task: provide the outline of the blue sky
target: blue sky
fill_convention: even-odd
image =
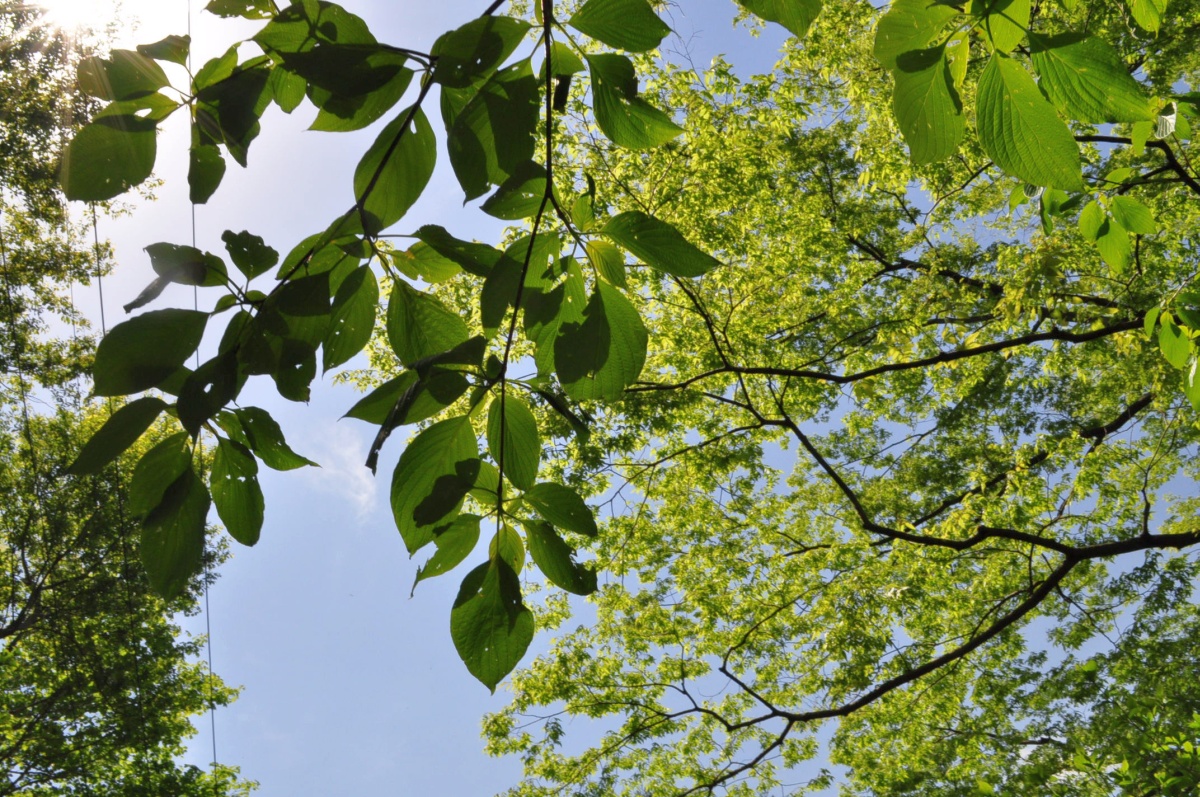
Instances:
[[[477,797],[502,791],[520,778],[519,761],[489,759],[483,752],[478,720],[507,703],[504,684],[492,696],[460,664],[449,637],[449,612],[461,575],[454,573],[424,583],[411,600],[409,594],[417,563],[408,559],[392,521],[387,500],[388,476],[401,448],[396,438],[385,449],[378,480],[362,465],[375,429],[355,420],[337,420],[359,395],[326,379],[315,388],[311,405],[292,404],[275,397],[269,383],[249,386],[241,402],[266,407],[277,417],[294,448],[323,466],[280,474],[262,469],[268,516],[260,543],[251,550],[237,545],[210,597],[214,670],[230,684],[244,687],[239,701],[216,714],[217,757],[261,783],[261,796],[434,794],[449,797]],[[197,246],[222,254],[221,231],[247,229],[283,253],[308,234],[321,230],[352,202],[353,168],[380,126],[352,135],[304,132],[314,113],[306,105],[288,118],[272,107],[244,171],[233,164],[215,197],[196,211]],[[101,235],[113,240],[119,265],[104,285],[109,326],[152,276],[143,247],[154,242],[190,243],[192,232],[186,184],[186,119],[172,119],[159,139],[156,202],[135,202],[132,215],[101,221]],[[691,0],[666,12],[679,38],[668,41],[668,49],[688,48],[698,66],[722,52],[745,74],[769,70],[784,36],[776,29],[757,39],[730,25],[737,9],[730,0]],[[431,3],[346,0],[344,7],[364,18],[381,41],[426,50],[443,31],[468,21],[487,5],[481,0]],[[496,242],[500,224],[471,207],[466,209],[442,151],[432,184],[395,231],[405,232],[427,223],[440,223],[461,237]],[[198,64],[256,28],[202,14],[196,0],[192,26]],[[154,0],[153,17],[125,46],[187,31],[187,0]],[[212,756],[208,717],[204,717],[187,759],[205,766]],[[190,306],[190,289],[166,293],[154,306]],[[203,634],[206,617],[182,618],[186,631]],[[96,295],[90,292],[79,302],[97,319]],[[529,655],[546,647],[547,639],[538,636]],[[217,298],[201,294],[202,310]],[[139,2],[127,0],[126,7],[136,15]]]

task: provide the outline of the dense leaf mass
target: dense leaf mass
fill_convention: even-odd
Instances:
[[[390,493],[397,527],[408,550],[434,549],[417,581],[471,562],[450,615],[450,634],[469,671],[492,690],[521,661],[537,625],[562,631],[550,651],[513,676],[514,703],[485,724],[491,750],[521,755],[528,777],[512,795],[819,792],[836,781],[847,795],[1188,793],[1199,783],[1192,746],[1200,700],[1185,651],[1195,646],[1200,306],[1195,239],[1200,190],[1191,155],[1200,8],[1194,0],[892,2],[743,1],[744,9],[794,34],[769,75],[739,75],[721,57],[700,73],[657,50],[669,28],[648,0],[539,1],[526,20],[493,6],[422,51],[380,45],[362,20],[333,3],[306,0],[278,11],[254,38],[262,54],[230,52],[205,64],[179,94],[193,108],[193,193],[216,197],[226,153],[243,165],[268,103],[292,113],[306,97],[321,112],[321,129],[351,129],[415,94],[379,135],[353,174],[354,205],[290,250],[270,287],[227,281],[219,309],[233,309],[216,358],[191,372],[183,366],[203,325],[174,311],[152,310],[117,328],[100,348],[95,383],[104,392],[165,391],[189,437],[216,436],[230,460],[203,485],[188,469],[158,491],[146,518],[152,579],[166,594],[179,589],[197,519],[211,492],[236,539],[254,542],[260,527],[254,457],[275,468],[305,465],[264,410],[229,409],[249,377],[269,375],[284,398],[307,401],[317,359],[334,368],[367,346],[372,367],[350,376],[374,391],[348,413],[379,427],[367,464],[374,470],[397,427],[426,422],[399,456]],[[176,108],[146,68],[107,93],[118,98],[75,139],[61,178],[74,197],[113,197],[146,168],[145,125]],[[498,247],[405,219],[433,171],[432,97],[439,105],[449,160],[466,200],[518,225]],[[570,605],[556,588],[526,605],[534,571],[561,590],[588,596],[594,621],[569,630]],[[379,286],[362,269],[375,269],[389,295],[385,328],[368,341]],[[182,330],[169,346],[133,347],[138,332],[169,324]],[[558,713],[603,718],[601,736],[565,731]],[[219,12],[265,19],[264,4],[217,3]],[[193,282],[232,272],[205,254]],[[392,246],[400,224],[418,241],[402,253]]]

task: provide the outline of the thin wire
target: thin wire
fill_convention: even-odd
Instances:
[[[92,221],[94,254],[96,269],[96,275],[99,295],[101,328],[102,336],[107,334],[106,326],[105,303],[104,299],[102,275],[100,241],[99,243],[97,218],[94,203],[90,205]]]
[[[203,586],[204,594],[208,675],[207,681],[211,739],[212,743],[212,766],[218,765],[217,744],[213,682],[215,677],[213,663],[211,617],[211,611],[209,593],[209,582],[210,578],[209,561],[207,556],[204,561],[204,573]],[[193,200],[190,206],[192,247],[196,249],[197,241],[196,205]],[[190,42],[192,35],[192,9],[191,0],[187,0],[187,34]],[[198,286],[193,285],[193,299],[194,309],[198,311]],[[189,44],[187,63],[189,74],[192,68],[192,49]],[[200,356],[198,348],[195,355],[196,368],[200,367]],[[197,436],[197,449],[201,445],[199,436]]]

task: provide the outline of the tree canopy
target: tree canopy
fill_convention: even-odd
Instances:
[[[243,795],[254,785],[239,778],[237,768],[215,765],[208,770],[178,762],[195,730],[190,721],[215,705],[227,705],[237,694],[198,661],[204,639],[185,637],[171,617],[196,613],[209,572],[192,574],[169,601],[152,593],[138,561],[142,522],[129,511],[129,478],[140,456],[162,445],[170,432],[158,425],[110,465],[84,477],[66,474],[82,446],[112,413],[115,404],[86,406],[79,380],[89,364],[95,344],[66,287],[104,274],[107,246],[84,239],[71,220],[56,181],[56,162],[68,136],[89,116],[88,100],[73,89],[76,49],[42,22],[40,10],[24,3],[2,2],[0,6],[0,551],[0,795]],[[212,567],[223,560],[225,548],[214,541],[201,560]]]
[[[759,794],[818,791],[835,781],[854,794],[1186,794],[1200,782],[1194,748],[1200,704],[1189,662],[1197,640],[1197,334],[1200,311],[1195,240],[1200,190],[1190,159],[1200,8],[1186,0],[1031,1],[741,2],[747,14],[794,34],[771,74],[741,76],[720,58],[705,70],[673,64],[657,49],[671,30],[647,0],[590,0],[486,12],[420,50],[377,42],[364,21],[332,3],[213,2],[211,12],[263,20],[248,57],[236,46],[174,88],[158,62],[183,64],[188,42],[178,37],[82,64],[80,86],[110,104],[70,143],[60,175],[69,198],[101,202],[144,180],[155,164],[155,125],[182,108],[191,116],[190,185],[193,202],[217,201],[227,156],[242,164],[271,102],[290,114],[308,99],[319,131],[355,130],[388,119],[353,173],[354,205],[282,256],[251,232],[226,231],[226,259],[169,241],[149,247],[155,278],[129,310],[150,305],[168,281],[222,290],[214,311],[150,309],[114,328],[96,350],[97,395],[147,394],[113,417],[72,466],[80,474],[100,468],[165,413],[193,440],[217,439],[214,469],[201,480],[185,447],[141,497],[152,517],[142,555],[153,585],[170,595],[196,570],[209,496],[234,539],[253,545],[264,526],[257,466],[304,467],[266,411],[236,404],[249,376],[269,376],[284,399],[306,401],[318,369],[338,369],[367,347],[371,366],[349,375],[372,388],[347,414],[380,427],[367,464],[374,470],[393,431],[418,425],[392,470],[391,507],[409,553],[433,547],[416,580],[446,574],[491,540],[450,609],[450,632],[468,670],[491,689],[519,663],[537,627],[560,630],[552,651],[513,676],[514,703],[485,725],[492,750],[522,755],[529,778],[513,794]],[[515,226],[499,245],[465,240],[426,219],[400,226],[440,156],[430,119],[436,94],[449,159],[467,200]],[[217,354],[194,370],[186,366],[210,325],[225,324]],[[604,718],[602,739],[568,733],[562,714]],[[567,593],[589,596],[595,617],[572,631]],[[821,755],[845,770],[798,771]]]

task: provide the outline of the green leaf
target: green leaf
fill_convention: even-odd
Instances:
[[[528,547],[532,558],[543,574],[554,584],[571,593],[584,596],[592,594],[597,589],[597,579],[594,571],[573,561],[574,549],[560,537],[549,523],[529,521],[523,524],[526,531]]]
[[[1029,26],[1031,13],[1031,0],[972,0],[971,14],[981,18],[982,27],[997,52],[1006,53],[1014,49],[1024,37]]]
[[[644,52],[658,47],[662,40],[671,30],[657,15],[646,0],[588,0],[568,19],[568,24],[585,34],[612,47],[637,52]]]
[[[673,276],[686,277],[700,276],[720,265],[719,261],[691,244],[671,225],[639,211],[627,211],[610,219],[601,232],[653,268]]]
[[[992,56],[980,79],[977,100],[977,122],[981,144],[990,157],[1005,171],[1035,185],[1078,191],[1083,186],[1079,151],[1070,130],[1058,117],[1053,107],[1043,96],[1032,79],[1020,64],[998,53]]]
[[[79,63],[77,74],[79,88],[88,95],[104,100],[116,101],[133,99],[154,93],[170,84],[164,71],[151,57],[135,51],[119,49],[111,52],[109,60],[96,57],[85,58]]]
[[[289,114],[302,103],[307,94],[308,83],[304,78],[279,66],[271,70],[268,86],[273,100],[285,113]]]
[[[1127,268],[1132,254],[1132,246],[1126,229],[1106,214],[1096,201],[1091,201],[1080,214],[1079,227],[1085,238],[1095,243],[1103,259],[1117,275],[1123,274]]]
[[[501,525],[489,544],[489,557],[494,560],[498,558],[502,560],[512,568],[514,572],[519,574],[524,567],[525,559],[525,549],[520,535],[506,523]]]
[[[522,603],[519,579],[506,562],[498,558],[475,568],[463,581],[451,613],[451,635],[458,653],[470,672],[494,693],[495,686],[519,663],[533,638],[535,624],[532,613]]]
[[[921,165],[942,160],[957,151],[965,131],[965,118],[944,48],[938,47],[905,53],[897,59],[897,69],[892,73],[895,80],[893,107],[898,124],[908,146],[914,164]]]
[[[518,220],[533,217],[541,207],[545,198],[546,182],[546,171],[542,165],[532,161],[527,161],[517,166],[512,176],[503,182],[496,191],[482,203],[481,209],[494,217],[506,220]]]
[[[780,24],[797,37],[803,37],[822,9],[822,0],[738,0],[739,4],[762,19]]]
[[[222,428],[232,437],[250,448],[264,464],[273,469],[283,471],[290,470],[304,466],[317,466],[317,463],[295,453],[288,445],[278,424],[266,411],[256,407],[244,407],[233,410],[233,415],[239,426],[222,424]],[[235,433],[235,429],[241,432],[240,437]],[[222,415],[228,418],[228,412]]]
[[[180,423],[193,436],[198,435],[203,425],[227,404],[235,400],[245,380],[245,375],[239,373],[237,356],[234,352],[228,351],[209,360],[189,374],[182,384],[177,404],[177,413]]]
[[[469,418],[464,415],[438,422],[421,431],[404,450],[394,471],[391,489],[391,504],[395,521],[408,551],[412,554],[434,540],[437,527],[454,519],[449,516],[458,510],[466,494],[473,486],[479,470],[478,450]]]
[[[452,166],[468,201],[481,196],[493,186],[502,184],[533,158],[535,145],[534,135],[538,124],[538,86],[528,58],[499,72],[486,82],[459,111],[447,120],[447,146]]]
[[[570,46],[560,41],[554,41],[551,46],[550,63],[551,74],[562,77],[568,76],[583,72],[586,68],[583,62]],[[545,64],[541,76],[543,82],[545,77]]]
[[[434,538],[436,552],[424,565],[418,568],[414,586],[424,580],[446,573],[458,566],[476,547],[480,534],[481,517],[471,514],[461,514],[448,527],[439,530]]]
[[[264,497],[257,477],[258,464],[247,448],[236,441],[219,438],[213,461],[209,484],[213,501],[218,514],[231,536],[244,545],[253,546],[259,539],[264,517]]]
[[[503,466],[503,471],[513,485],[522,490],[531,489],[536,481],[541,452],[541,442],[535,417],[521,398],[506,393],[495,398],[490,405],[487,424],[487,437],[489,450],[494,460]]]
[[[588,536],[595,536],[598,531],[593,513],[580,496],[571,488],[553,482],[545,482],[536,485],[523,494],[522,499],[532,507],[542,519],[554,526]]]
[[[198,134],[193,143],[206,144],[224,144],[232,157],[244,168],[247,164],[247,154],[250,144],[258,135],[261,129],[259,120],[271,101],[268,83],[271,70],[266,66],[266,57],[236,66],[230,75],[209,85],[202,85],[197,75],[195,118]]]
[[[239,17],[252,20],[269,20],[275,15],[274,3],[270,0],[211,0],[205,7],[205,10],[220,17]]]
[[[1146,312],[1144,319],[1144,331],[1147,339],[1153,339],[1154,331],[1162,309],[1158,307],[1154,307]]]
[[[399,220],[421,194],[432,175],[436,159],[436,143],[433,132],[423,112],[419,109],[407,109],[384,128],[357,166],[354,178],[354,191],[360,206],[360,214],[364,231],[376,235]],[[411,113],[412,123],[406,126]]]
[[[430,284],[439,284],[461,273],[462,269],[458,264],[440,254],[432,247],[422,241],[419,241],[407,250],[392,254],[392,263],[412,280],[420,279]]]
[[[59,174],[60,183],[67,199],[94,202],[108,200],[145,181],[152,171],[156,155],[156,126],[155,121],[132,115],[100,117],[81,129],[72,140],[63,154]]]
[[[498,250],[485,244],[460,240],[451,235],[442,227],[435,225],[425,225],[416,231],[415,236],[443,257],[451,261],[469,273],[476,276],[485,277],[504,254]]]
[[[1157,233],[1159,229],[1149,208],[1134,198],[1127,196],[1115,196],[1110,203],[1110,209],[1117,222],[1129,232],[1144,235],[1151,235]]]
[[[369,266],[361,266],[343,281],[339,288],[333,304],[331,323],[323,345],[323,371],[342,364],[360,352],[370,340],[374,328],[379,298],[378,285],[374,274]]]
[[[393,286],[389,301],[387,317],[387,332],[389,343],[402,364],[408,365],[424,358],[450,350],[469,339],[469,332],[466,324],[458,314],[450,311],[435,297],[415,289],[403,282],[396,282]]]
[[[1150,32],[1158,32],[1169,0],[1127,0],[1127,4],[1132,15],[1139,26]]]
[[[162,501],[143,522],[140,550],[142,562],[151,586],[160,596],[169,599],[180,594],[194,575],[199,571],[202,563],[205,537],[205,523],[210,505],[209,493],[190,467],[167,488]]]
[[[1169,314],[1164,314],[1161,319],[1161,324],[1159,328],[1159,346],[1162,353],[1167,362],[1177,369],[1183,369],[1188,365],[1192,355],[1192,344],[1186,334]]]
[[[97,348],[93,370],[95,396],[120,396],[138,392],[154,387],[176,371],[196,350],[202,338],[208,315],[202,312],[178,309],[170,309],[149,312],[117,325],[101,341]]]
[[[1056,106],[1072,119],[1088,122],[1132,122],[1154,119],[1154,114],[1140,85],[1130,75],[1115,49],[1097,37],[1068,33],[1050,37],[1030,34],[1033,65],[1040,77],[1039,86]]]
[[[253,279],[275,266],[279,258],[278,252],[265,244],[264,239],[245,231],[236,234],[229,230],[222,232],[221,238],[235,266],[249,279]]]
[[[136,49],[142,55],[158,60],[166,61],[186,66],[191,43],[190,36],[170,35],[159,41],[151,44],[138,45]]]
[[[1198,364],[1195,354],[1193,354],[1189,364],[1184,370],[1183,377],[1183,391],[1195,411],[1200,412],[1200,375],[1198,375]]]
[[[507,16],[491,15],[478,18],[440,37],[430,52],[437,57],[432,80],[447,87],[460,88],[470,86],[497,69],[515,50],[531,27],[529,23]]]
[[[337,48],[333,65],[324,59],[316,65],[320,71],[308,78],[310,99],[321,109],[310,128],[315,131],[344,132],[362,129],[379,119],[399,101],[411,83],[414,72],[405,67],[406,56],[379,45],[352,45]],[[285,65],[289,66],[299,57],[307,57],[312,54],[285,57]]]
[[[587,55],[590,70],[596,120],[604,135],[618,145],[637,150],[651,149],[673,139],[684,131],[666,114],[637,96],[638,86],[632,62],[625,56],[613,54]]]
[[[626,388],[639,377],[646,358],[648,333],[636,309],[618,289],[600,280],[583,313],[582,322],[562,323],[554,343],[554,358],[555,370],[568,395],[577,400],[600,399],[612,401],[620,398]]]
[[[185,432],[178,432],[155,445],[141,457],[130,478],[126,510],[131,517],[140,518],[147,516],[160,504],[167,489],[191,468],[192,450],[189,444],[189,435]]]
[[[189,166],[188,177],[190,201],[196,204],[205,204],[220,185],[226,170],[226,165],[219,148],[212,144],[194,144],[189,151]]]
[[[874,55],[886,69],[893,70],[897,68],[897,60],[902,54],[926,48],[948,23],[961,15],[961,10],[948,3],[935,0],[895,0],[878,24],[874,45]]]
[[[144,247],[151,260],[152,267],[158,275],[172,282],[186,285],[210,287],[219,287],[227,284],[228,271],[224,263],[219,257],[190,246],[160,242]]]
[[[597,240],[589,240],[586,245],[585,250],[589,261],[601,277],[618,288],[627,289],[627,284],[624,257],[621,251],[615,246],[605,241]]]
[[[252,39],[264,48],[280,55],[308,51],[322,43],[337,44],[375,44],[376,40],[363,20],[335,3],[309,0],[303,0],[289,6],[270,20]]]
[[[147,396],[130,402],[113,413],[84,446],[75,460],[67,469],[68,473],[74,475],[94,474],[115,460],[140,438],[168,405],[157,397]]]
[[[461,372],[435,369],[427,376],[421,377],[414,371],[408,371],[382,385],[354,405],[345,417],[351,417],[382,426],[391,418],[391,428],[422,421],[436,414],[452,404],[468,390],[470,384]]]

